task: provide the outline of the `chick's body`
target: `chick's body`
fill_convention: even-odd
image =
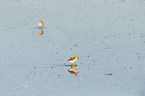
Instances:
[[[39,21],[38,25],[40,26],[38,27],[42,27],[44,25],[43,21]]]
[[[77,55],[75,55],[75,56],[70,58],[70,59],[67,61],[71,63],[71,66],[76,60],[77,62]]]

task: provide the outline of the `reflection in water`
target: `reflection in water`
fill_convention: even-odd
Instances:
[[[68,70],[70,73],[75,75],[76,77],[78,73],[76,69],[72,68],[77,66],[72,66],[70,65],[71,68]],[[76,65],[77,65],[77,64],[76,63]]]
[[[44,32],[44,30],[40,29],[39,28],[39,33],[41,36]]]

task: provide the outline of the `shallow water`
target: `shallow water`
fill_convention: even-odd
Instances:
[[[3,96],[61,96],[67,95],[72,96],[145,96],[145,84],[144,80],[145,66],[145,26],[145,1],[143,0],[103,0],[73,0],[30,0],[1,0],[0,3],[1,4],[0,9],[1,13],[0,18],[0,68],[0,94]],[[72,70],[78,71],[78,75],[72,74],[68,71],[71,68],[67,60],[77,54],[79,59],[74,63],[78,65]],[[43,34],[39,35],[39,29],[38,24],[39,20],[43,20],[44,24],[43,30]]]

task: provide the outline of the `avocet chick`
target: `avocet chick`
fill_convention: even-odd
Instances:
[[[77,55],[74,55],[74,57],[72,57],[67,61],[71,63],[70,65],[72,65],[76,60],[77,62],[77,57],[78,59]]]
[[[41,21],[40,20],[38,24],[39,26],[40,29],[43,25],[44,27],[44,24],[42,20]]]

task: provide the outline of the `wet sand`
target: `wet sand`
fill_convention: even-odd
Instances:
[[[0,83],[0,94],[3,96],[63,96],[67,95],[72,96],[144,96],[145,94],[144,88],[145,58],[145,21],[145,0],[102,0],[73,0],[30,0],[2,0],[0,8],[1,12],[0,19]],[[70,64],[68,59],[76,54],[80,58],[74,63],[78,65],[75,67],[65,66]],[[44,23],[44,27],[40,30],[38,24],[41,19]]]

